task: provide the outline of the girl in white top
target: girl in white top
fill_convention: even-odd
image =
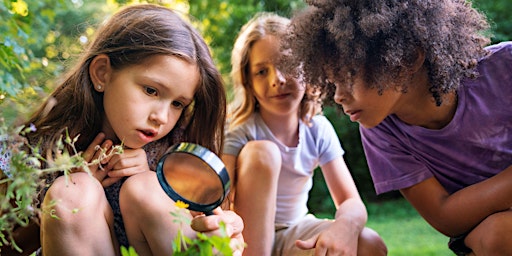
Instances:
[[[387,251],[385,244],[376,232],[366,227],[367,212],[343,158],[344,151],[330,122],[321,114],[321,96],[292,75],[285,74],[277,67],[281,53],[280,40],[286,31],[289,20],[274,14],[264,13],[257,15],[243,27],[235,43],[232,55],[232,76],[237,94],[233,103],[229,130],[226,135],[223,159],[233,182],[231,198],[234,209],[245,221],[243,235],[247,245],[244,255],[354,255],[385,255]],[[307,202],[314,170],[317,166],[321,168],[337,209],[334,220],[320,220],[308,214]]]

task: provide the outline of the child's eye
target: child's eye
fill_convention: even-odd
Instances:
[[[181,102],[177,101],[174,101],[171,103],[173,107],[179,108],[181,109],[185,107],[185,104]]]
[[[151,87],[145,86],[144,89],[146,93],[146,94],[151,95],[155,95],[157,94],[157,90]]]
[[[268,73],[268,69],[266,68],[258,70],[257,71],[255,74],[257,76],[263,76],[267,74]]]

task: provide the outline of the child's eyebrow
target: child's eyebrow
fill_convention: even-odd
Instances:
[[[273,65],[271,64],[275,63],[269,60],[265,60],[258,62],[250,65],[251,68],[257,68],[269,65]]]
[[[182,101],[184,104],[188,106],[189,105],[193,102],[194,99],[193,98],[189,98],[181,96],[182,97],[178,97],[178,99]]]
[[[173,87],[171,82],[162,81],[162,79],[148,75],[142,75],[141,77],[143,80],[155,85],[161,90],[166,91],[164,92],[172,94],[173,90]],[[194,96],[190,97],[180,96],[176,98],[182,101],[188,105],[189,104],[194,100]]]

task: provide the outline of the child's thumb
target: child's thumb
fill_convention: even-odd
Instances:
[[[315,248],[316,244],[317,237],[316,236],[306,240],[296,240],[295,244],[299,249],[306,250]]]

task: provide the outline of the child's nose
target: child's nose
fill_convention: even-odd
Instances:
[[[281,86],[285,85],[286,81],[286,79],[284,75],[279,69],[275,68],[275,74],[273,83],[273,87],[277,86]]]
[[[334,96],[334,101],[339,105],[341,105],[347,98],[349,94],[347,90],[339,87],[342,87],[340,86],[336,86],[336,88]]]
[[[161,125],[167,123],[169,114],[169,106],[163,106],[159,104],[156,106],[150,115],[150,120],[157,124],[157,125]]]

